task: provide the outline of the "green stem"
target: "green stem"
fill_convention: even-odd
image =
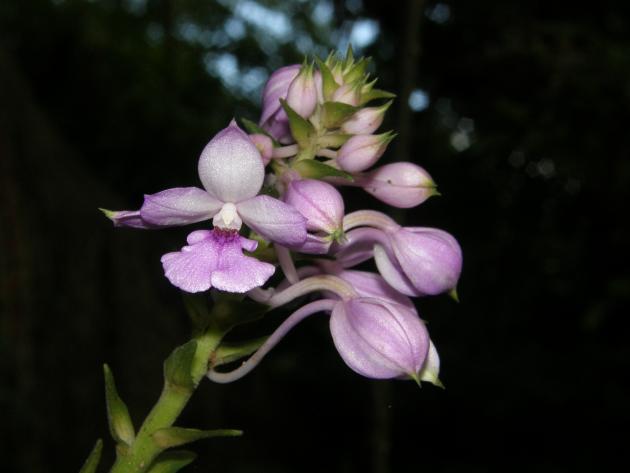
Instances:
[[[117,453],[117,459],[109,473],[142,473],[148,471],[156,457],[163,451],[154,441],[152,436],[155,431],[172,426],[190,399],[196,388],[207,372],[207,366],[210,355],[218,346],[224,333],[216,330],[209,330],[208,332],[196,338],[197,347],[191,371],[194,387],[190,388],[174,385],[165,380],[164,386],[159,399],[145,420],[132,444],[126,448],[120,448]]]

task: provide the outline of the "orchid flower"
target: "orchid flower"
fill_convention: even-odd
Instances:
[[[153,228],[177,226],[213,219],[213,230],[201,230],[193,232],[187,238],[188,245],[178,252],[167,253],[161,259],[166,277],[176,286],[188,292],[201,292],[213,287],[225,291],[242,293],[264,284],[274,272],[274,266],[244,255],[242,251],[254,251],[258,242],[239,236],[243,222],[263,237],[280,244],[293,246],[302,244],[306,238],[306,219],[290,205],[266,195],[258,195],[264,180],[264,165],[259,150],[233,120],[229,126],[217,134],[202,151],[198,164],[198,174],[204,188],[190,187],[168,189],[145,197],[142,207],[137,211],[106,212],[116,225],[140,228]]]

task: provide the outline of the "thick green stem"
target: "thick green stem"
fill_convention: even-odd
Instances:
[[[145,420],[132,444],[126,448],[118,448],[117,459],[109,473],[142,473],[148,471],[152,463],[162,450],[155,442],[152,437],[153,433],[160,429],[172,426],[188,402],[196,388],[207,372],[207,363],[212,352],[219,346],[223,333],[211,330],[196,339],[197,346],[191,369],[191,373],[194,383],[194,387],[190,388],[170,384],[165,378],[165,383],[159,399]]]

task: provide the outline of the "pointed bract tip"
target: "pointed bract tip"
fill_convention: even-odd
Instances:
[[[448,293],[449,296],[458,303],[460,302],[456,286],[455,288],[451,289]]]
[[[421,381],[420,377],[419,377],[418,373],[410,373],[409,376],[418,386],[420,388],[422,388]]]
[[[244,435],[244,431],[242,430],[232,429],[228,429],[223,431],[223,436],[233,437],[242,436]]]
[[[346,51],[345,62],[344,66],[347,67],[351,66],[354,62],[354,52],[351,43],[349,43]]]
[[[347,238],[342,228],[339,228],[330,233],[329,238],[339,244],[342,245],[347,242]]]
[[[446,388],[442,382],[439,378],[436,378],[432,383],[433,385],[445,390]]]
[[[397,133],[392,130],[389,131],[382,134],[381,133],[382,139],[382,143],[384,144],[388,144],[395,139],[398,135],[398,133]]]
[[[98,208],[106,217],[113,221],[115,218],[115,216],[116,212],[111,210],[102,208]]]

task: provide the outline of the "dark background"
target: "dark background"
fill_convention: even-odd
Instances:
[[[247,378],[225,387],[204,382],[178,424],[197,428],[244,428],[242,439],[217,439],[194,445],[201,458],[185,471],[260,472],[612,472],[615,462],[627,462],[630,413],[628,318],[630,295],[627,216],[630,176],[630,8],[627,2],[449,1],[348,1],[65,0],[3,0],[0,7],[0,451],[3,472],[77,472],[97,437],[108,438],[100,364],[109,362],[136,424],[145,416],[161,388],[161,360],[188,336],[189,326],[178,291],[163,276],[158,257],[181,246],[189,228],[149,232],[114,229],[96,208],[138,208],[143,194],[197,182],[196,161],[204,144],[234,116],[258,119],[261,86],[270,70],[353,42],[357,51],[372,56],[381,87],[399,94],[383,128],[400,131],[383,161],[411,160],[429,169],[443,194],[408,212],[386,210],[406,224],[441,227],[457,236],[466,255],[458,305],[445,296],[417,301],[441,355],[444,391],[429,385],[420,390],[412,382],[377,382],[361,378],[344,365],[330,341],[325,315],[303,323]],[[348,207],[383,206],[361,192],[349,192]],[[106,462],[111,462],[113,444],[106,440]]]

